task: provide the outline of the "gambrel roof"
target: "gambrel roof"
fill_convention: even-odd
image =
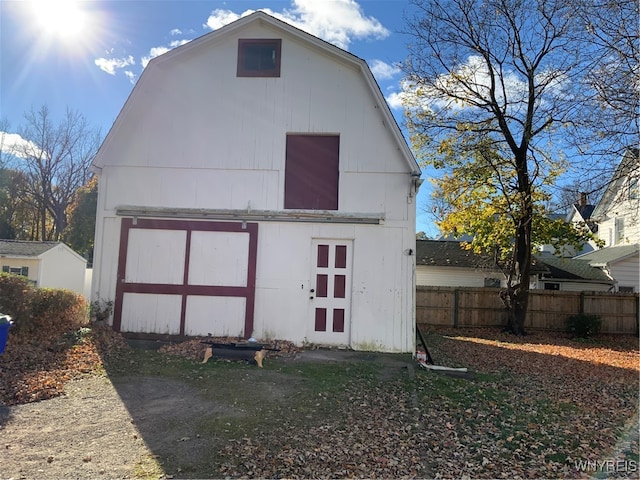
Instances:
[[[114,138],[117,131],[135,100],[137,92],[145,88],[146,79],[155,74],[162,74],[156,71],[160,66],[169,62],[177,62],[180,56],[215,43],[221,38],[254,24],[268,27],[278,33],[283,34],[308,47],[343,64],[348,64],[360,71],[377,103],[376,107],[382,115],[384,122],[390,129],[398,150],[401,154],[405,161],[409,172],[417,177],[421,173],[420,168],[403,135],[366,61],[340,48],[261,11],[257,11],[249,15],[193,40],[190,42],[152,59],[146,67],[105,139],[96,156],[92,165],[97,172],[103,167],[103,152]]]

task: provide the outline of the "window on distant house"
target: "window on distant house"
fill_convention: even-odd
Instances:
[[[553,283],[545,282],[544,285],[544,290],[560,290],[560,284],[558,283]]]
[[[632,286],[619,286],[618,291],[621,293],[634,293],[634,287]]]
[[[498,288],[501,286],[501,282],[499,278],[492,278],[486,277],[488,278],[484,278],[484,287],[487,287]]]
[[[7,273],[16,274],[14,275],[28,276],[28,267],[25,266],[21,267],[11,267],[7,265],[3,265],[2,268],[2,272]]]
[[[339,163],[339,149],[340,137],[336,135],[306,135],[293,134],[287,135],[286,144],[285,186],[284,209],[338,210]]]
[[[238,39],[237,77],[280,77],[281,53],[281,39]]]
[[[615,242],[616,244],[620,244],[624,242],[624,218],[616,218],[615,221]]]
[[[634,177],[629,179],[628,183],[629,193],[629,199],[632,200],[636,200],[638,199],[640,194],[639,187],[639,182],[638,178]]]

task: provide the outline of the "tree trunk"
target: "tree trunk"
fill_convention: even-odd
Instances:
[[[529,186],[522,194],[522,211],[517,223],[514,247],[514,265],[517,284],[508,288],[506,294],[507,300],[506,305],[508,309],[508,319],[507,330],[516,335],[522,335],[526,333],[524,327],[528,305],[530,285],[530,277],[532,254],[531,240],[533,212],[533,204]]]

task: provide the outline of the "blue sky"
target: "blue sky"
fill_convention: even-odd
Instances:
[[[1,0],[0,8],[0,117],[10,123],[6,133],[15,133],[22,123],[25,111],[47,105],[55,118],[60,118],[67,108],[81,112],[93,126],[101,128],[103,135],[107,133],[149,59],[193,39],[203,35],[255,10],[263,10],[351,52],[368,62],[400,125],[404,122],[397,95],[400,91],[401,72],[395,65],[406,58],[408,37],[400,33],[411,7],[407,0],[248,0],[222,1],[187,0],[147,0],[85,1],[59,0],[23,1]],[[437,233],[423,210],[426,196],[426,188],[418,199],[418,229],[431,234]]]

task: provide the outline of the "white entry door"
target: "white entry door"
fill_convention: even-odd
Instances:
[[[349,240],[341,240],[313,239],[312,244],[312,274],[310,298],[311,305],[310,312],[308,340],[312,343],[327,345],[339,345],[348,346],[350,342],[350,317],[351,295],[352,259],[353,242]]]

